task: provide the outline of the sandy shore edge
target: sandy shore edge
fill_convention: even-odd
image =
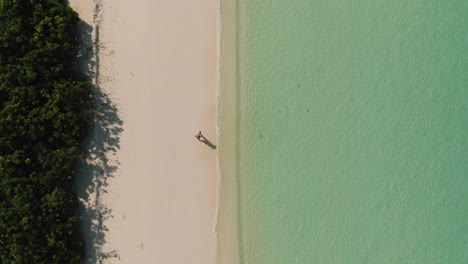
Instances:
[[[236,62],[236,1],[221,1],[220,8],[219,53],[219,62],[218,62],[220,81],[219,115],[220,135],[219,168],[219,177],[222,182],[218,185],[219,199],[219,205],[217,237],[217,264],[239,264],[238,225],[238,216],[237,212],[238,208],[236,162],[236,114],[237,100],[236,81],[237,77]]]

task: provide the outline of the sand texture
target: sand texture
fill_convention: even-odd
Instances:
[[[216,235],[214,225],[216,207],[217,159],[217,18],[218,4],[216,0],[184,1],[159,0],[123,1],[71,0],[70,4],[85,22],[80,25],[86,37],[83,57],[88,61],[87,69],[96,86],[96,100],[98,107],[94,131],[89,141],[89,155],[85,178],[80,183],[84,191],[79,192],[85,206],[83,217],[89,263],[214,263],[216,250]],[[194,136],[200,129],[209,142],[198,142]]]

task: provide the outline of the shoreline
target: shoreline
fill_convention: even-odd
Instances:
[[[152,263],[156,261],[167,263],[212,263],[216,261],[216,229],[218,204],[219,164],[218,153],[220,136],[219,119],[219,55],[218,45],[219,9],[215,2],[193,3],[181,3],[144,1],[137,6],[120,1],[110,3],[93,0],[71,0],[70,5],[91,28],[94,34],[99,29],[99,42],[94,45],[95,58],[89,61],[100,67],[91,70],[99,79],[94,78],[99,91],[106,95],[106,101],[113,109],[113,113],[120,121],[120,127],[113,126],[102,132],[109,132],[100,140],[103,146],[93,146],[101,151],[102,156],[90,156],[88,161],[93,165],[86,192],[80,196],[86,212],[83,229],[89,229],[90,234],[85,234],[89,263]],[[201,129],[218,149],[212,149],[194,139],[192,134]],[[94,144],[99,143],[94,134],[91,140]],[[102,232],[96,233],[96,225]],[[181,10],[180,5],[188,8]]]
[[[219,108],[220,135],[219,168],[219,174],[220,182],[218,186],[219,197],[218,201],[219,205],[217,233],[217,257],[216,259],[218,264],[239,264],[238,217],[237,208],[238,206],[236,170],[236,109],[237,107],[236,74],[236,4],[233,0],[220,3],[220,20],[221,26],[219,40],[219,60],[220,89]]]

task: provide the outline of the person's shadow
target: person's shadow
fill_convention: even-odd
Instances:
[[[209,147],[213,149],[216,149],[216,145],[215,145],[208,140],[205,136],[201,135],[199,139],[198,140],[203,143],[207,145]]]

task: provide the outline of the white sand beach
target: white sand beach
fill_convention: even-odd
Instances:
[[[100,226],[102,237],[96,239],[103,245],[95,245],[94,260],[98,263],[157,263],[206,264],[215,262],[216,246],[216,234],[213,230],[216,202],[217,166],[216,159],[218,150],[196,140],[194,136],[200,129],[212,144],[217,145],[216,115],[217,111],[217,20],[218,4],[216,0],[142,0],[137,2],[118,0],[109,1],[87,0],[71,0],[70,4],[88,24],[93,26],[93,35],[99,28],[99,41],[96,46],[98,53],[97,85],[108,97],[120,122],[114,136],[105,135],[109,142],[103,140],[102,145],[108,146],[104,158],[94,158],[93,162],[102,167],[102,177],[89,194],[89,206],[99,207],[100,215],[94,224]]]

